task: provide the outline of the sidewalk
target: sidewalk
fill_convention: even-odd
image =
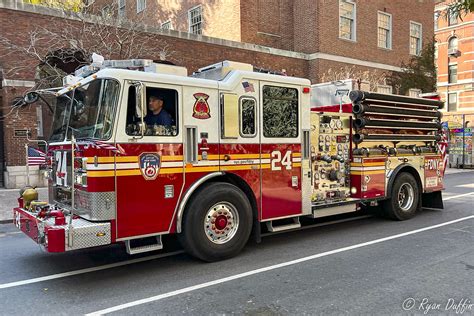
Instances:
[[[0,189],[0,223],[11,222],[13,216],[12,212],[14,207],[18,205],[17,199],[19,196],[19,189]],[[47,202],[47,188],[38,188],[37,190],[39,194],[39,199]]]

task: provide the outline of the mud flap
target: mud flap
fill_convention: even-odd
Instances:
[[[435,192],[422,194],[422,207],[425,208],[444,209],[444,207],[442,197],[442,191],[437,191]]]

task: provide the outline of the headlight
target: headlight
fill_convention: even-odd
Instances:
[[[75,175],[75,183],[82,186],[86,186],[87,184],[87,177],[86,173],[79,173]]]

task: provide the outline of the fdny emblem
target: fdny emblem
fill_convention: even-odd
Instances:
[[[146,180],[155,180],[158,175],[160,167],[160,156],[156,154],[152,153],[142,153],[139,158],[140,171],[145,179]]]
[[[208,119],[211,117],[210,112],[210,108],[207,100],[208,100],[209,96],[207,94],[201,93],[195,93],[193,95],[196,100],[193,107],[193,117],[199,119]]]

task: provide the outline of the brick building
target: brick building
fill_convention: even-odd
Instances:
[[[454,167],[474,165],[474,140],[472,132],[474,128],[474,13],[463,15],[461,20],[454,16],[449,16],[446,11],[448,4],[452,1],[444,1],[435,5],[435,35],[437,52],[436,57],[437,71],[437,89],[443,99],[446,103],[444,119],[448,124],[449,131],[450,155],[449,164]]]
[[[453,16],[447,18],[446,14],[447,2],[443,2],[436,5],[435,10],[435,33],[437,52],[438,86],[438,90],[447,104],[446,110],[454,114],[474,112],[474,13],[467,14],[460,19]]]
[[[314,83],[354,76],[354,71],[366,73],[367,77],[379,80],[371,88],[384,92],[392,92],[392,88],[380,80],[387,73],[400,70],[401,62],[420,52],[422,45],[433,39],[433,18],[434,2],[430,0],[371,1],[315,0],[266,0],[250,1],[230,0],[188,1],[164,0],[119,0],[112,5],[105,0],[95,0],[92,7],[97,14],[113,14],[125,20],[141,19],[144,24],[140,37],[152,47],[164,42],[172,48],[176,60],[191,72],[200,67],[227,59],[249,63],[264,68],[286,71],[288,75],[308,78]],[[43,118],[42,111],[34,107],[15,109],[15,113],[0,120],[0,144],[0,172],[4,177],[0,183],[10,187],[17,187],[24,184],[25,161],[24,146],[27,142],[22,131],[28,129],[33,132],[32,139],[42,134],[46,137],[50,132],[41,128]],[[58,10],[26,4],[20,1],[0,0],[0,25],[4,36],[15,38],[32,31],[38,26],[48,25],[53,20],[62,20],[72,23],[77,23]],[[12,73],[12,59],[30,58],[26,56],[5,56],[5,47],[0,43],[0,71],[2,83],[0,91],[1,117],[10,112],[13,99],[34,86],[35,68]],[[341,78],[332,78],[339,70]],[[155,59],[160,56],[140,56]]]

